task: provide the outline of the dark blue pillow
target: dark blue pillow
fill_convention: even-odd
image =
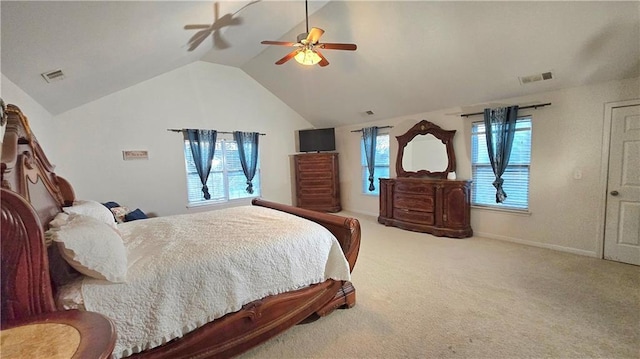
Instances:
[[[120,207],[120,205],[118,203],[111,201],[103,203],[102,203],[104,206],[110,209],[116,207]]]
[[[124,222],[132,221],[137,220],[143,219],[147,219],[148,217],[145,213],[138,208],[138,209],[135,210],[128,213],[124,216]]]

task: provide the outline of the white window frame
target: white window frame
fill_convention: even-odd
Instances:
[[[377,168],[385,168],[389,171],[390,163],[389,153],[386,154],[389,159],[389,163],[380,165],[376,162],[374,174],[375,179],[374,181],[375,189],[374,193],[368,190],[368,182],[369,174],[368,167],[366,161],[366,155],[364,151],[364,141],[361,135],[360,139],[361,163],[361,175],[362,173],[361,182],[361,193],[365,195],[374,196],[379,196],[379,188],[380,184],[378,179],[380,178],[380,173]],[[377,134],[376,142],[378,143],[378,139],[383,136],[387,138],[387,144],[390,140],[390,134],[387,132]],[[387,146],[387,151],[390,152],[390,145]]]
[[[227,152],[226,145],[230,143],[235,143],[234,139],[218,138],[216,141],[216,146],[215,157],[221,156],[222,166],[222,170],[215,171],[213,165],[206,184],[213,199],[206,200],[200,195],[198,200],[189,197],[189,192],[194,190],[197,186],[197,193],[201,195],[201,182],[196,170],[190,171],[188,162],[191,155],[191,150],[189,146],[189,141],[184,140],[185,175],[187,184],[186,192],[188,207],[194,207],[219,204],[230,203],[237,201],[246,201],[260,196],[261,192],[260,163],[260,156],[258,156],[258,163],[253,182],[254,193],[238,198],[229,198],[232,191],[229,187],[229,173],[238,174],[237,170],[230,171],[227,167]],[[216,186],[222,184],[223,188],[223,197],[213,198],[214,193]],[[222,174],[222,183],[216,183],[212,180],[215,178],[214,173]],[[246,186],[245,182],[242,182],[241,190],[245,192]],[[190,189],[190,176],[194,176],[191,181],[192,187]],[[244,179],[244,174],[241,169],[240,171]],[[239,187],[234,190],[239,190]]]
[[[482,150],[486,155],[486,142],[483,137],[482,141],[474,141],[474,136],[485,136],[483,121],[477,121],[472,123],[471,134],[471,147],[472,185],[472,194],[471,198],[473,207],[501,210],[523,213],[529,213],[530,203],[531,153],[532,119],[531,116],[518,117],[516,132],[529,131],[528,141],[529,144],[528,153],[523,151],[522,156],[528,156],[528,162],[514,163],[519,161],[512,161],[514,153],[512,147],[512,156],[503,176],[501,177],[505,180],[504,187],[508,199],[503,203],[495,203],[495,188],[491,185],[492,179],[488,184],[477,177],[477,167],[487,167],[487,163],[477,164],[475,150]],[[526,188],[513,188],[513,181],[509,181],[508,172],[513,174],[517,168],[522,169],[526,169]],[[491,191],[493,200],[488,200],[484,201],[477,199],[480,193],[486,196]],[[520,198],[513,204],[509,203],[509,197],[514,198]],[[484,186],[484,191],[479,192],[478,185],[482,182]],[[475,149],[476,144],[482,142],[483,148]],[[490,162],[488,165],[491,177],[493,175]],[[514,140],[514,146],[518,146],[517,145],[517,136]],[[528,127],[523,128],[518,126],[526,126],[528,123]],[[521,192],[514,194],[514,190]],[[526,197],[522,192],[526,190]],[[480,127],[482,132],[477,132]]]

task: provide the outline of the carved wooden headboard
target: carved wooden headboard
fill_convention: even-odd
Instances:
[[[71,204],[76,197],[69,182],[53,173],[54,167],[49,161],[37,140],[31,131],[27,118],[16,105],[8,105],[6,110],[7,120],[6,129],[2,145],[1,172],[1,187],[19,194],[34,207],[42,223],[47,223],[59,212],[62,206]]]
[[[75,197],[73,189],[68,182],[53,172],[54,166],[50,163],[29,127],[28,120],[17,106],[8,105],[6,110],[7,120],[6,129],[2,145],[2,152],[0,168],[2,216],[1,221],[2,277],[2,298],[1,315],[2,323],[8,321],[55,310],[53,299],[53,291],[50,279],[50,256],[56,258],[57,249],[54,245],[48,249],[45,241],[44,232],[51,219],[62,210],[63,206],[72,204]],[[55,258],[51,264],[58,262]]]

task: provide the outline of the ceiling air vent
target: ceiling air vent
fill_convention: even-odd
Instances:
[[[553,75],[552,72],[544,72],[546,73],[542,73],[528,76],[520,77],[519,78],[520,82],[522,85],[534,82],[553,79]]]
[[[65,78],[63,71],[59,69],[55,70],[44,73],[41,74],[44,79],[49,83],[53,82],[54,81],[59,81]]]

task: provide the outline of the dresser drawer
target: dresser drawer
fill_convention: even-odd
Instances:
[[[434,213],[430,212],[415,211],[407,209],[394,208],[393,213],[393,218],[397,220],[427,225],[432,225],[435,223],[434,218]]]
[[[393,207],[396,208],[407,209],[428,212],[434,212],[434,196],[428,195],[409,195],[402,193],[394,193],[393,202]]]
[[[333,180],[332,179],[333,173],[331,172],[316,172],[309,171],[305,172],[298,172],[297,175],[297,180],[300,181],[314,180],[323,179],[329,181]]]
[[[432,183],[416,181],[417,182],[403,181],[399,181],[395,183],[395,192],[411,193],[431,195],[432,196],[434,195],[435,187]]]
[[[322,197],[327,196],[325,197],[332,198],[333,196],[333,188],[329,186],[325,186],[321,187],[303,187],[299,188],[298,195],[298,196],[303,197],[314,196]]]
[[[304,172],[308,171],[315,172],[332,172],[333,167],[331,162],[323,161],[308,161],[300,162],[300,160],[297,164],[297,168],[299,172]]]
[[[311,188],[315,189],[316,188],[333,188],[333,183],[331,179],[324,179],[321,178],[317,179],[307,179],[298,181],[298,184],[300,189]]]
[[[335,205],[335,200],[330,197],[324,196],[322,197],[310,197],[298,198],[297,202],[298,206],[303,207],[327,206],[331,206]]]

